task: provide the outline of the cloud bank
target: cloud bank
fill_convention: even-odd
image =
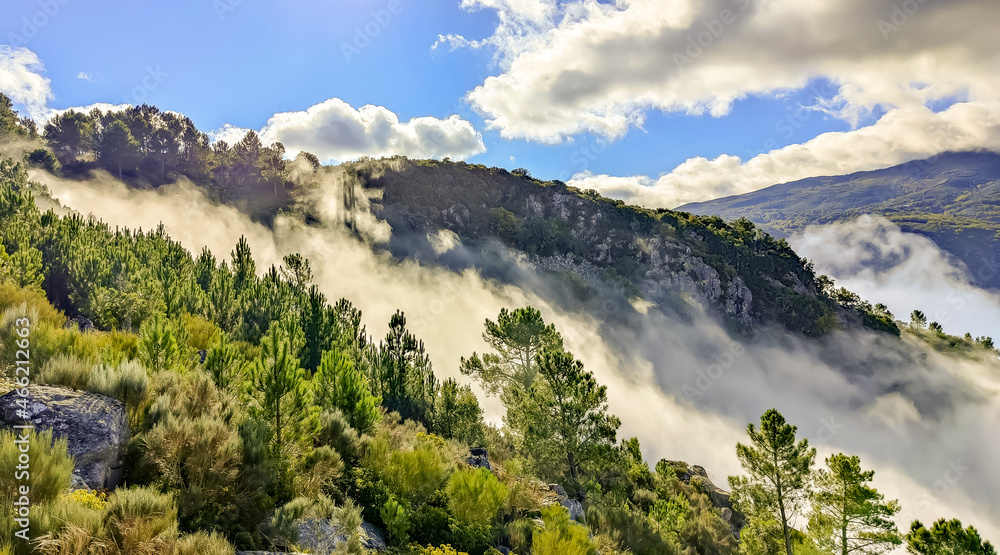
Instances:
[[[865,215],[851,222],[808,227],[800,234],[790,238],[789,242],[798,254],[814,261],[817,272],[833,277],[837,283],[867,298],[886,304],[899,320],[908,321],[912,310],[922,310],[930,321],[938,321],[949,334],[962,336],[966,331],[976,337],[991,336],[1000,340],[1000,297],[971,284],[963,264],[944,252],[931,240],[916,234],[904,232],[892,222],[882,217]],[[987,272],[1000,272],[1000,260],[984,260],[978,269]]]

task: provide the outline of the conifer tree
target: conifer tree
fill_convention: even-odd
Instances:
[[[809,447],[807,438],[796,442],[796,427],[787,423],[782,415],[775,409],[769,409],[761,418],[759,431],[751,422],[746,428],[751,441],[751,445],[737,444],[737,456],[748,477],[730,477],[730,482],[737,505],[745,505],[750,512],[758,514],[758,520],[763,520],[768,513],[780,527],[782,542],[787,555],[792,555],[792,529],[791,524],[807,495],[812,466],[816,455],[816,450]],[[756,524],[751,516],[750,527]],[[764,525],[767,521],[758,523]]]
[[[362,433],[371,433],[381,417],[379,406],[381,399],[372,394],[366,377],[354,367],[352,360],[340,350],[332,349],[323,353],[319,367],[312,380],[314,401],[320,409],[331,408],[339,409],[346,417],[351,427]]]
[[[901,509],[897,501],[884,501],[884,496],[867,484],[874,478],[874,471],[862,471],[859,457],[838,454],[825,459],[826,469],[817,470],[815,481],[817,491],[813,494],[812,513],[809,524],[809,530],[819,546],[840,555],[858,554],[872,555],[889,551],[900,545],[902,541],[892,517]]]

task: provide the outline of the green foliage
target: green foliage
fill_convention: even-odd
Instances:
[[[907,545],[909,552],[918,555],[996,555],[996,550],[990,542],[982,539],[977,530],[971,526],[963,529],[961,522],[957,519],[947,520],[942,518],[935,522],[929,530],[919,520],[911,523],[910,531],[906,535]]]
[[[530,306],[509,311],[505,308],[501,310],[496,321],[486,320],[483,338],[494,351],[481,357],[475,353],[468,359],[462,359],[461,366],[462,373],[476,378],[487,393],[495,395],[509,386],[518,386],[523,389],[527,389],[534,383],[537,372],[536,356],[545,350],[562,350],[562,338],[552,325],[546,325],[539,311]]]
[[[174,555],[234,555],[235,550],[225,537],[215,532],[210,533],[200,531],[193,534],[184,536],[178,540],[175,548]]]
[[[322,409],[330,408],[339,410],[346,416],[350,425],[361,433],[371,433],[381,418],[379,407],[381,400],[372,394],[366,377],[356,369],[352,359],[340,350],[330,350],[323,353],[319,367],[312,381],[314,403]]]
[[[162,317],[156,316],[143,323],[140,329],[140,341],[139,346],[140,360],[152,373],[156,374],[172,368],[181,361],[182,353],[182,347],[176,327]]]
[[[597,555],[596,546],[591,541],[586,527],[574,523],[570,520],[568,511],[560,505],[552,505],[542,509],[542,515],[543,525],[541,530],[533,534],[532,545],[532,554],[537,555]]]
[[[60,175],[61,164],[51,150],[44,148],[37,148],[24,155],[24,161],[30,166],[45,170],[55,175]]]
[[[539,470],[554,463],[565,469],[565,476],[574,484],[580,484],[581,468],[609,456],[616,441],[616,433],[621,420],[607,413],[607,388],[598,384],[592,373],[584,370],[583,364],[569,353],[558,351],[548,351],[535,356],[540,378],[524,394],[515,388],[511,397],[506,399],[508,411],[505,419],[520,441],[522,450],[534,458]]]
[[[884,496],[868,485],[874,479],[874,471],[862,471],[859,457],[838,454],[827,458],[825,462],[827,468],[818,470],[815,478],[816,490],[813,495],[811,517],[809,523],[810,534],[821,548],[845,555],[853,552],[866,555],[888,552],[901,544],[902,540],[892,518],[900,509],[898,501],[884,501]]]
[[[409,541],[410,519],[405,507],[394,498],[390,498],[385,503],[380,510],[380,515],[390,539],[397,545],[404,545]]]
[[[445,486],[453,470],[453,465],[443,446],[430,439],[418,440],[413,449],[391,449],[388,438],[383,432],[369,445],[363,464],[373,469],[392,495],[412,506],[419,506],[427,502],[435,491]]]
[[[28,538],[36,538],[48,532],[54,524],[48,520],[49,509],[69,487],[74,460],[67,454],[67,442],[65,438],[53,441],[53,433],[48,430],[42,432],[13,430],[0,430],[0,477],[0,501],[6,509],[0,517],[0,537],[4,543],[10,542],[15,553],[26,554],[31,552],[29,543],[15,536],[15,532],[23,528],[23,523],[15,523],[16,502],[23,504],[21,486],[30,488],[26,497],[30,514]],[[27,453],[21,453],[21,445],[27,445]],[[24,464],[23,456],[27,458],[28,464]],[[20,433],[27,435],[26,440]]]
[[[432,420],[432,429],[439,435],[447,439],[454,439],[471,446],[482,445],[484,438],[483,412],[475,395],[469,386],[459,386],[456,380],[449,378],[443,384],[434,405],[434,410]]]
[[[135,361],[124,361],[114,368],[108,365],[98,365],[90,375],[86,390],[119,400],[124,404],[129,415],[130,429],[138,430],[142,417],[142,410],[149,396],[150,382],[146,371],[141,364]]]
[[[416,339],[406,328],[406,319],[402,312],[397,311],[391,318],[389,324],[389,332],[379,346],[377,362],[373,367],[372,386],[375,394],[380,396],[384,405],[389,410],[399,412],[403,418],[413,419],[426,424],[430,422],[435,397],[438,387],[429,358],[425,352],[423,342]]]
[[[783,549],[788,555],[792,555],[791,536],[791,520],[800,508],[808,493],[808,483],[817,450],[809,448],[807,439],[796,442],[796,427],[786,423],[784,418],[776,409],[769,409],[761,418],[759,431],[751,422],[746,428],[751,441],[751,445],[737,444],[737,456],[748,477],[730,477],[734,507],[748,515],[751,541],[765,542],[768,550],[776,550],[774,533],[775,523],[781,529]]]
[[[463,469],[452,475],[448,483],[449,507],[455,518],[467,524],[478,524],[483,525],[490,524],[496,517],[498,512],[507,500],[508,494],[507,488],[488,470],[481,468],[477,469]]]
[[[177,534],[177,510],[171,495],[158,492],[150,488],[119,488],[109,499],[102,516],[106,534],[102,547],[110,554],[152,553],[171,551]]]
[[[34,376],[34,382],[42,384],[57,385],[80,390],[86,389],[94,371],[94,365],[90,362],[73,355],[64,353],[59,353],[46,361]]]
[[[251,401],[251,412],[271,425],[271,441],[273,458],[286,462],[302,438],[298,433],[309,411],[308,382],[296,356],[293,341],[284,326],[275,324],[262,341],[262,353],[252,364],[249,377],[248,391]]]

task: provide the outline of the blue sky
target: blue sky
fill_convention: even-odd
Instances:
[[[580,0],[453,0],[350,0],[328,3],[294,0],[278,4],[232,0],[182,0],[171,3],[55,0],[8,4],[0,29],[0,42],[28,48],[40,60],[51,87],[50,108],[143,101],[188,115],[205,132],[229,125],[260,130],[275,113],[302,111],[334,97],[356,109],[369,104],[385,107],[405,123],[412,118],[460,116],[481,136],[486,152],[463,156],[470,161],[507,167],[525,166],[537,177],[578,181],[612,195],[647,204],[668,205],[732,193],[814,173],[864,169],[933,154],[936,148],[916,145],[845,164],[839,151],[813,151],[816,137],[832,132],[846,142],[856,132],[889,133],[886,113],[925,109],[919,116],[943,112],[942,97],[972,101],[995,100],[992,83],[966,82],[929,92],[908,105],[890,90],[913,78],[932,85],[954,77],[932,72],[925,77],[897,72],[874,78],[859,66],[857,79],[834,43],[799,65],[770,61],[760,44],[747,45],[739,16],[758,24],[752,0],[634,2],[617,7]],[[705,54],[687,74],[675,70],[666,51],[659,59],[634,40],[625,48],[615,31],[663,16],[656,40],[674,40],[674,55],[688,53],[685,40],[705,32],[720,16],[712,2],[733,10],[735,22],[706,40]],[[814,168],[773,172],[780,160],[762,159],[765,175],[748,164],[756,154],[799,149],[809,147]],[[561,98],[544,87],[569,75],[563,68],[543,66],[554,59],[598,85],[571,98]],[[714,162],[685,188],[671,182],[679,165],[698,156]],[[794,53],[796,40],[814,49],[807,29],[789,35],[779,47]],[[685,29],[665,13],[685,5],[696,12]],[[918,55],[896,46],[886,38],[886,55],[905,61]],[[574,25],[594,27],[584,42],[573,34]],[[896,148],[897,138],[880,136],[884,148]],[[942,54],[941,65],[969,68]],[[560,123],[534,126],[540,114]],[[922,33],[915,23],[894,33]],[[433,46],[443,34],[463,38]],[[865,32],[874,36],[878,29],[871,18]],[[462,43],[463,39],[486,41],[476,48]],[[731,173],[733,156],[739,157],[738,175]],[[465,96],[478,87],[485,89],[475,99]],[[967,135],[981,137],[983,133],[963,128]]]

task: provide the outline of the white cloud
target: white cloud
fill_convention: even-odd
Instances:
[[[239,127],[228,123],[217,129],[207,133],[212,143],[224,141],[231,146],[240,141],[250,129]]]
[[[47,104],[52,97],[49,79],[42,75],[44,68],[43,64],[35,53],[23,47],[13,49],[6,45],[0,45],[0,91],[6,94],[13,102],[18,109],[22,109],[31,117],[37,121],[45,120],[49,111]]]
[[[93,79],[93,75],[89,73],[83,72],[79,72],[77,75],[77,79],[83,80],[90,81]]]
[[[500,21],[494,34],[480,43],[459,37],[441,37],[454,46],[488,44],[496,48],[502,70],[471,91],[467,98],[504,137],[553,142],[587,131],[611,137],[622,136],[631,126],[641,125],[648,109],[698,114],[725,115],[734,100],[753,94],[775,94],[804,87],[810,79],[826,78],[841,86],[836,98],[826,99],[826,110],[851,120],[874,106],[911,108],[939,98],[996,99],[1000,93],[1000,51],[995,25],[1000,7],[994,0],[960,0],[932,3],[922,0],[619,0],[612,4],[581,0],[558,3],[547,0],[464,0],[463,7],[496,9]]]
[[[481,136],[469,122],[456,115],[447,118],[419,117],[402,123],[395,113],[381,106],[368,105],[356,109],[338,98],[331,98],[304,111],[278,113],[271,117],[260,132],[263,143],[281,142],[291,157],[301,151],[309,151],[325,161],[343,161],[365,156],[386,156],[399,154],[416,158],[465,158],[487,151]],[[240,140],[249,129],[227,124],[209,133],[213,142],[224,140],[231,145]]]
[[[955,263],[931,240],[922,236],[905,232],[885,218],[866,215],[850,222],[810,227],[788,240],[797,253],[814,261],[817,272],[833,277],[838,285],[846,287],[872,302],[884,302],[900,320],[907,321],[912,310],[921,309],[931,321],[938,321],[949,334],[961,335],[968,331],[975,336],[1000,336],[1000,297],[971,284],[964,268]],[[1000,272],[997,261],[984,260],[977,271]]]
[[[892,109],[871,126],[845,132],[833,132],[822,134],[804,143],[791,145],[755,156],[744,162],[739,156],[723,155],[711,160],[699,157],[689,159],[671,171],[656,178],[641,176],[616,177],[582,172],[567,183],[583,189],[595,189],[607,196],[650,207],[675,207],[685,203],[745,193],[775,184],[819,175],[837,175],[883,168],[947,151],[986,149],[1000,151],[1000,100],[958,103],[939,113],[922,106]]]

